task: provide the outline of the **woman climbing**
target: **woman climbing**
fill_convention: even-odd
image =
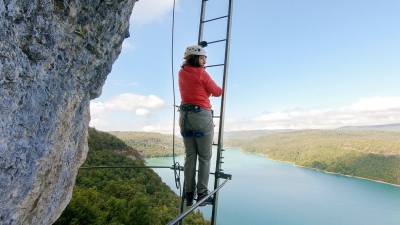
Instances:
[[[207,188],[209,179],[210,169],[210,162],[212,154],[212,144],[214,132],[214,125],[212,117],[212,107],[210,103],[209,97],[212,96],[218,97],[222,95],[222,90],[213,80],[204,68],[207,58],[205,50],[200,45],[191,45],[186,48],[184,55],[184,61],[179,72],[179,85],[181,97],[180,113],[179,124],[185,148],[185,156],[184,171],[186,199],[186,206],[192,206],[196,188],[196,172],[197,156],[199,159],[197,190],[197,201],[202,199],[210,193]],[[200,206],[213,203],[213,198],[209,196]]]

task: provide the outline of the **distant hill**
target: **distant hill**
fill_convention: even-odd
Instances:
[[[112,134],[123,141],[128,145],[136,149],[144,158],[161,157],[167,157],[172,156],[172,140],[173,136],[169,134],[164,134],[152,132],[145,132],[123,131],[109,131],[108,133]],[[224,133],[224,140],[242,139],[253,139],[258,137],[277,133],[293,131],[291,130],[244,130],[242,131],[230,131]],[[181,136],[176,136],[175,141],[175,155],[184,155],[184,148],[183,141]],[[218,133],[214,133],[214,142],[216,142],[218,138]]]
[[[237,147],[247,152],[254,152],[263,154],[274,160],[293,162],[297,165],[324,171],[365,178],[400,185],[400,134],[397,130],[400,124],[388,124],[390,125],[347,127],[331,130],[255,130],[226,132],[224,136],[224,147]],[[166,146],[172,146],[172,135],[168,135],[157,133],[133,132],[111,132],[132,146],[146,154],[146,157],[155,157],[170,156],[172,150]],[[177,155],[184,154],[184,149],[181,137],[177,137],[176,142]]]
[[[293,162],[297,165],[320,170],[370,179],[400,185],[400,133],[377,130],[302,130],[296,131],[271,134],[253,139],[229,139],[223,144],[227,147],[238,147],[247,152],[251,152],[260,153],[267,156],[272,159],[282,161]]]
[[[287,129],[283,129],[281,130],[250,130],[232,131],[224,132],[224,139],[253,139],[258,137],[272,134],[276,133],[289,132],[294,130]],[[217,132],[214,136],[217,138],[218,133]]]
[[[128,145],[138,150],[141,155],[146,158],[157,157],[167,157],[172,156],[172,135],[152,132],[137,132],[111,131],[109,133],[124,141]],[[287,129],[283,129],[279,130],[252,130],[230,131],[224,132],[224,146],[235,146],[241,143],[257,138],[280,133],[293,132],[297,130]],[[333,130],[350,130],[354,131],[369,130],[378,130],[385,131],[400,132],[400,123],[392,124],[368,126],[351,126],[341,127]],[[179,134],[175,139],[175,155],[184,155],[184,147],[182,139]],[[218,136],[217,131],[214,135],[214,142],[217,142]],[[302,131],[301,129],[296,131]]]
[[[380,130],[387,131],[400,132],[400,123],[396,123],[396,124],[377,125],[367,126],[350,126],[340,127],[336,129],[338,130]]]
[[[116,131],[112,131],[107,133],[109,133],[115,136],[123,141],[128,145],[138,150],[138,151],[144,158],[159,157],[168,157],[173,155],[173,135],[168,134],[164,134],[152,132],[130,132]],[[183,141],[181,137],[175,136],[175,155],[184,155],[184,148]]]
[[[252,139],[257,138],[263,136],[279,133],[289,132],[296,131],[300,131],[302,130],[285,129],[282,129],[278,130],[250,130],[232,131],[224,132],[224,139]],[[400,132],[400,123],[395,123],[397,124],[374,125],[368,126],[348,126],[340,127],[333,130],[380,130],[385,131]],[[217,138],[217,132],[214,137]],[[309,129],[305,129],[303,130],[307,130]],[[331,129],[327,129],[325,130],[329,130]]]

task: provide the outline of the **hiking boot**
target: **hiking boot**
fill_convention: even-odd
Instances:
[[[187,192],[186,195],[186,206],[192,206],[193,204],[194,196],[194,192]]]
[[[203,192],[198,194],[197,197],[197,201],[200,201],[201,200],[209,194],[209,192],[210,191],[206,190]],[[208,197],[204,202],[203,202],[198,206],[204,206],[208,204],[213,204],[213,196]]]

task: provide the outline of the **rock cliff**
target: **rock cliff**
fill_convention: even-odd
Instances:
[[[59,216],[70,200],[78,169],[85,159],[87,152],[87,132],[90,119],[89,106],[90,100],[99,96],[104,82],[120,52],[123,40],[129,36],[129,19],[135,0],[0,0],[0,174],[0,224],[52,224]]]

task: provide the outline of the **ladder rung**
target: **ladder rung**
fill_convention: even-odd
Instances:
[[[218,144],[216,143],[214,143],[211,145],[218,146]]]
[[[226,151],[223,149],[221,149],[221,151]]]
[[[215,18],[209,20],[201,21],[204,23],[209,22],[220,19],[228,17],[228,15],[224,16],[223,16]]]
[[[213,118],[220,118],[220,116],[213,116]]]
[[[207,42],[207,44],[211,44],[221,42],[226,41],[226,39],[222,39],[220,40],[209,42]]]
[[[225,64],[216,64],[214,65],[206,66],[206,68],[210,67],[223,66]]]

